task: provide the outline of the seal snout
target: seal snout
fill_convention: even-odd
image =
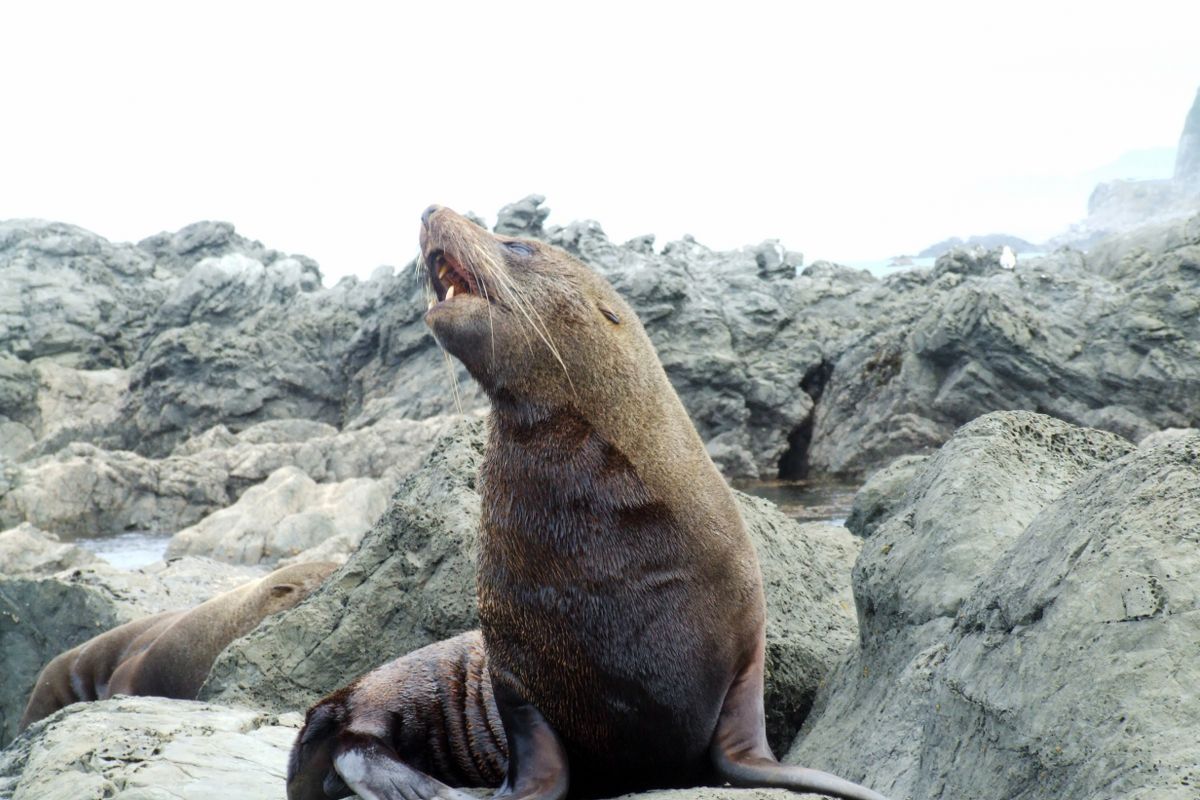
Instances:
[[[426,208],[421,215],[421,221],[423,225],[428,225],[431,218],[434,214],[442,208],[440,205],[434,204]]]

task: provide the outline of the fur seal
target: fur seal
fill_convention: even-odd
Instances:
[[[55,657],[41,671],[18,726],[18,731],[74,702],[106,699],[116,694],[157,696],[194,700],[217,656],[232,641],[252,631],[265,617],[295,606],[338,567],[332,562],[312,562],[285,567],[217,596],[189,610],[169,611],[126,623],[97,636]]]
[[[885,800],[880,794],[827,773],[778,763],[766,743],[763,702],[765,609],[760,569],[731,492],[709,457],[635,313],[606,281],[564,251],[539,241],[493,235],[449,209],[433,206],[422,215],[421,253],[434,295],[425,319],[440,345],[464,364],[492,401],[488,444],[479,477],[482,512],[477,578],[481,630],[411,654],[365,676],[311,708],[289,763],[289,800],[321,800],[353,794],[373,800],[469,797],[453,786],[498,785],[497,797],[544,800],[615,795],[644,789],[716,785],[789,788],[856,800]]]

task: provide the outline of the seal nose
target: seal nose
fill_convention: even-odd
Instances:
[[[442,208],[440,205],[434,204],[425,209],[421,216],[421,220],[423,224],[428,225],[429,221],[433,214]]]

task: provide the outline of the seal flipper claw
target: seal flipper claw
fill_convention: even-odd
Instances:
[[[813,792],[847,800],[889,800],[884,796],[867,788],[831,774],[798,766],[781,764],[773,755],[766,740],[764,701],[764,641],[761,633],[757,651],[750,663],[738,673],[726,695],[713,737],[710,752],[717,777],[736,787],[749,788],[783,788],[795,791]]]
[[[333,758],[333,767],[349,789],[363,800],[478,800],[474,795],[451,787],[413,768],[400,759],[389,747],[378,741],[356,742],[340,748]]]

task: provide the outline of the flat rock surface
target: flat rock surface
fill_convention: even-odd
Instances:
[[[236,709],[186,701],[144,697],[121,697],[106,701],[75,704],[32,726],[28,732],[0,755],[0,798],[7,800],[208,800],[284,800],[287,757],[302,720],[297,714],[282,718],[245,709]]]

